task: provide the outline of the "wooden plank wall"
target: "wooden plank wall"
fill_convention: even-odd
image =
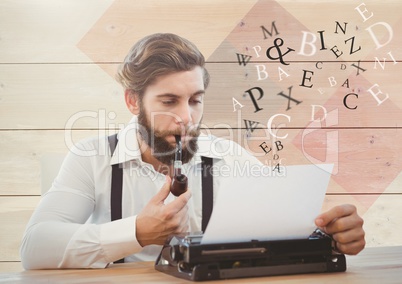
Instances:
[[[198,1],[176,0],[166,1],[100,0],[44,0],[26,1],[2,0],[0,6],[0,271],[22,270],[18,250],[23,230],[40,197],[41,159],[52,153],[66,153],[71,143],[85,137],[113,133],[131,118],[124,106],[122,89],[113,78],[115,70],[132,44],[141,37],[156,32],[174,32],[196,43],[206,56],[212,80],[206,99],[205,131],[237,141],[272,168],[279,162],[283,165],[334,162],[335,167],[323,209],[345,202],[355,204],[365,220],[368,246],[402,245],[402,174],[401,141],[402,103],[401,88],[402,4],[399,0],[377,1],[262,1],[252,0],[246,1],[210,0]],[[266,127],[271,117],[273,123],[271,134]],[[274,149],[267,154],[262,150],[265,146]],[[283,64],[279,61],[278,52],[282,53]]]

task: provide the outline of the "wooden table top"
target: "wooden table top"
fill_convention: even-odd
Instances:
[[[339,273],[309,274],[301,275],[261,277],[240,279],[211,281],[205,283],[209,283],[307,283],[311,284],[318,283],[365,283],[401,283],[402,279],[402,246],[397,246],[393,247],[383,247],[367,248],[360,254],[356,256],[347,256],[347,271]],[[112,265],[106,269],[86,269],[52,270],[39,270],[0,274],[0,283],[113,283],[192,283],[154,270],[154,262],[138,262]]]

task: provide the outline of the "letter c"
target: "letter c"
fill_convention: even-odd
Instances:
[[[353,108],[349,107],[346,102],[348,97],[352,95],[356,97],[357,98],[358,98],[358,94],[352,93],[347,94],[344,98],[343,103],[345,107],[351,110],[353,110],[357,109],[357,106],[356,106]]]

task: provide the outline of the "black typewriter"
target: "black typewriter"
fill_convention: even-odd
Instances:
[[[283,275],[310,273],[342,272],[346,270],[346,260],[344,255],[333,251],[333,239],[317,229],[309,238],[303,239],[264,241],[255,240],[248,242],[211,244],[201,245],[202,235],[188,235],[172,236],[168,239],[155,263],[155,269],[162,272],[181,278],[194,281],[201,281],[249,277]]]

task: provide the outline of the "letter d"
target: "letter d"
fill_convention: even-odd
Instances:
[[[377,47],[376,49],[378,49],[386,45],[392,40],[393,36],[393,32],[392,28],[388,23],[384,22],[379,22],[372,25],[365,29],[370,33],[370,34],[373,39],[373,40]],[[381,44],[374,33],[372,29],[374,26],[378,26],[376,25],[381,25],[385,27],[387,30],[389,34],[388,42],[387,40],[385,43]]]

